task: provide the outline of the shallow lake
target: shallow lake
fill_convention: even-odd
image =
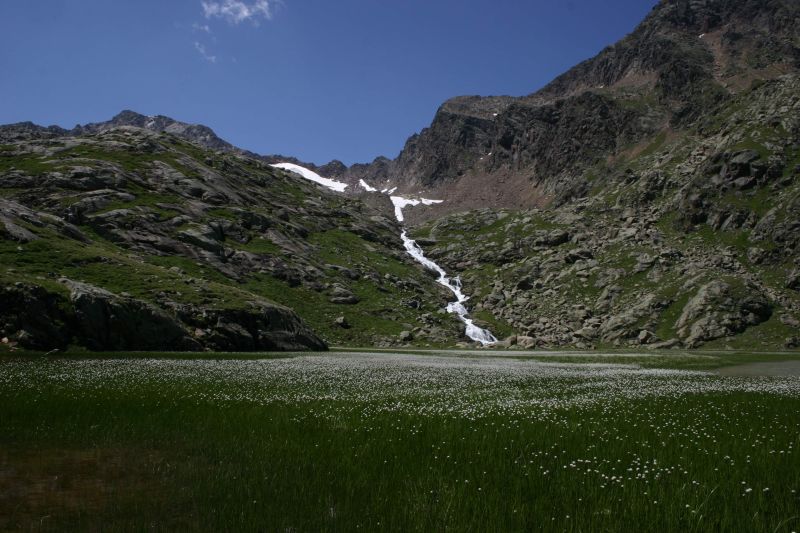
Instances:
[[[729,376],[800,376],[800,360],[790,360],[788,361],[764,362],[752,363],[722,368],[717,371],[720,375]]]

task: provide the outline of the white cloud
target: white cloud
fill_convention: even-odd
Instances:
[[[191,28],[195,31],[202,32],[210,34],[212,33],[211,28],[207,25],[201,25],[197,23],[193,23]]]
[[[205,60],[211,63],[216,63],[217,59],[216,55],[211,55],[203,44],[199,42],[195,41],[194,46],[195,48]]]
[[[232,24],[238,24],[245,21],[250,20],[257,24],[260,17],[268,20],[272,18],[272,7],[275,0],[256,0],[250,3],[240,0],[202,0],[202,5],[205,17],[209,19],[214,18],[221,18],[226,20]]]

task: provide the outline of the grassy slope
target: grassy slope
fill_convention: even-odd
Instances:
[[[87,244],[65,238],[54,231],[22,223],[42,239],[25,244],[0,239],[0,282],[11,283],[22,281],[43,285],[57,292],[65,292],[56,279],[63,276],[97,285],[116,293],[124,292],[147,301],[157,301],[159,293],[177,302],[237,308],[256,295],[293,308],[319,334],[331,344],[372,345],[376,339],[391,336],[416,327],[419,314],[426,312],[435,313],[443,303],[419,297],[414,291],[389,285],[386,292],[378,292],[374,283],[362,280],[351,284],[362,302],[352,306],[331,304],[327,295],[299,286],[295,286],[267,274],[251,273],[241,282],[231,280],[209,263],[182,256],[151,255],[126,249],[88,225],[79,227],[92,241]],[[14,168],[34,175],[76,164],[91,166],[98,161],[113,163],[128,172],[145,175],[152,161],[167,163],[189,177],[196,176],[193,165],[202,165],[210,158],[219,163],[219,155],[169,136],[161,136],[160,141],[170,148],[165,152],[146,153],[86,143],[62,149],[53,156],[26,154],[0,157],[0,173]],[[314,260],[352,267],[358,262],[381,276],[391,274],[437,289],[424,272],[407,262],[398,259],[384,247],[367,241],[358,235],[343,230],[312,232],[307,238],[314,248]],[[301,205],[311,196],[335,211],[342,201],[301,180],[288,178],[246,159],[225,158],[225,163],[233,170],[255,182],[261,182],[276,204]],[[124,190],[135,195],[132,201],[117,201],[103,208],[99,213],[120,209],[131,209],[130,223],[135,226],[138,217],[154,217],[165,221],[179,214],[166,206],[182,204],[185,200],[174,194],[158,192],[129,181]],[[253,233],[247,244],[228,239],[225,246],[291,261],[291,255],[266,238]],[[213,208],[194,223],[237,220],[238,214],[226,208]],[[0,195],[12,199],[24,198],[30,191],[0,187]],[[64,208],[77,198],[77,192],[58,191]],[[349,330],[334,325],[334,319],[342,314],[354,326]],[[274,216],[273,205],[249,207],[254,212]],[[324,282],[350,282],[333,272],[326,272]],[[413,299],[422,300],[422,310],[412,309],[400,302]],[[447,316],[443,322],[454,328],[454,322]],[[295,224],[303,225],[306,221],[296,219]]]

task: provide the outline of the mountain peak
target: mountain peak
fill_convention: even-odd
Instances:
[[[126,108],[107,121],[77,125],[71,131],[55,127],[46,128],[32,125],[17,125],[14,130],[14,134],[25,134],[30,137],[45,136],[74,135],[84,135],[100,133],[119,127],[135,127],[145,129],[159,133],[168,133],[212,149],[227,151],[241,151],[229,143],[218,137],[212,129],[204,125],[184,123],[163,115],[148,116]],[[10,126],[5,126],[7,134],[11,134]]]
[[[604,49],[598,55],[579,64],[558,77],[531,97],[536,98],[559,98],[594,89],[647,87],[656,89],[661,97],[685,99],[701,84],[712,83],[729,92],[737,92],[748,87],[753,80],[774,77],[774,68],[797,69],[800,65],[800,49],[796,44],[800,34],[796,22],[800,16],[800,4],[794,1],[782,0],[662,0],[633,32],[615,44]]]
[[[128,125],[134,125],[146,121],[147,117],[141,114],[131,110],[125,109],[127,110],[123,110],[112,118],[110,122],[113,123]]]

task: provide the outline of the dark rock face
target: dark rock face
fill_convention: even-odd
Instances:
[[[438,112],[430,128],[411,138],[395,164],[395,173],[414,177],[412,183],[406,182],[404,186],[431,187],[454,181],[479,164],[483,172],[490,173],[501,168],[509,168],[526,176],[532,187],[541,184],[547,189],[547,178],[561,173],[564,168],[593,163],[599,157],[644,133],[633,112],[623,109],[610,98],[590,93],[543,105],[531,105],[524,101],[504,102],[502,114],[487,118],[470,114],[453,112],[453,105],[447,102]]]
[[[0,287],[0,317],[4,336],[18,342],[25,348],[40,350],[65,347],[70,342],[74,328],[74,317],[64,309],[66,300],[63,296],[48,291],[42,287],[20,283]]]
[[[308,349],[322,351],[327,350],[327,346],[292,310],[262,301],[256,308],[247,310],[212,310],[205,313],[201,320],[197,320],[193,325],[205,329],[200,337],[210,349],[221,351],[300,351]]]
[[[42,287],[20,283],[0,288],[0,313],[3,335],[23,348],[41,350],[62,349],[71,344],[84,346],[92,350],[181,351],[220,350],[225,351],[275,351],[326,350],[328,346],[308,328],[296,314],[289,309],[265,302],[250,310],[182,309],[183,320],[141,300],[116,294],[88,284],[65,279],[60,281],[69,291],[69,296],[47,290]]]
[[[172,317],[163,311],[137,299],[120,297],[105,290],[90,285],[69,280],[61,280],[70,290],[70,301],[76,326],[76,336],[84,340],[83,344],[91,350],[176,350],[197,349],[201,346],[188,338],[185,329]]]

